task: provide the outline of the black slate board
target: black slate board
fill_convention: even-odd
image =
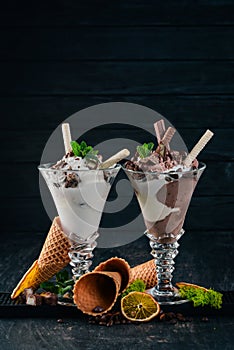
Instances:
[[[68,306],[60,305],[52,306],[46,305],[36,306],[32,306],[21,304],[16,300],[12,300],[10,297],[10,293],[4,292],[0,292],[0,318],[28,318],[26,317],[35,318],[62,318],[66,317],[73,318],[85,318],[86,316],[74,306]],[[223,295],[223,303],[222,308],[218,310],[207,307],[198,307],[194,308],[191,302],[186,303],[177,305],[169,306],[161,306],[161,309],[165,312],[171,311],[177,313],[181,313],[185,315],[194,316],[209,316],[213,315],[217,316],[226,315],[234,315],[234,291],[220,291]]]
[[[26,318],[28,317],[33,318],[40,318],[44,317],[49,318],[76,317],[80,318],[85,317],[80,310],[77,309],[77,307],[73,306],[56,305],[56,306],[45,305],[37,306],[33,306],[22,304],[17,300],[12,300],[10,296],[11,293],[4,292],[0,292],[0,318],[19,318],[17,317]]]

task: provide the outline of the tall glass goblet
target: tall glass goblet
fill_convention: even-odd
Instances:
[[[62,229],[69,239],[71,243],[69,255],[71,263],[74,281],[80,277],[80,276],[88,272],[92,263],[93,251],[97,244],[96,241],[99,235],[97,231],[99,226],[104,206],[112,184],[121,167],[120,165],[102,170],[98,169],[80,170],[55,169],[51,168],[52,164],[42,164],[38,168],[46,182],[51,194],[61,221]]]
[[[174,268],[174,259],[178,253],[178,249],[179,245],[178,241],[184,233],[183,226],[187,210],[195,188],[201,175],[206,167],[205,163],[200,163],[198,169],[182,171],[173,171],[165,173],[153,172],[144,172],[134,171],[123,168],[130,181],[138,200],[147,230],[144,232],[150,241],[150,245],[152,249],[151,254],[155,259],[155,263],[157,275],[157,285],[149,291],[156,300],[162,304],[174,304],[186,302],[179,297],[178,291],[172,284],[172,280]]]

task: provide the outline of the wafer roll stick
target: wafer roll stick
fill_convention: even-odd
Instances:
[[[124,149],[122,150],[111,157],[99,165],[99,169],[104,169],[108,168],[112,166],[121,160],[129,156],[130,153],[128,149]]]
[[[165,127],[164,120],[162,119],[160,120],[155,123],[154,122],[154,127],[155,131],[158,144],[160,143],[164,135],[165,131]]]
[[[194,160],[195,160],[198,155],[206,145],[213,136],[215,134],[208,129],[205,133],[197,143],[192,150],[188,155],[184,161],[184,165],[187,167],[189,167]]]
[[[72,150],[71,145],[72,138],[71,140],[71,138],[70,127],[68,123],[63,123],[62,126],[63,141],[64,141],[65,152],[66,154],[70,152]]]
[[[174,135],[176,130],[174,128],[170,127],[169,126],[163,137],[161,141],[161,143],[165,146],[166,146],[167,149],[171,149],[170,148],[169,144],[171,140]]]

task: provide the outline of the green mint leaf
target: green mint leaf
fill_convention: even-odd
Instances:
[[[58,288],[53,282],[47,281],[48,282],[44,282],[40,284],[40,288],[41,288],[47,291],[57,294],[58,292]]]
[[[121,296],[122,298],[131,292],[136,291],[140,292],[144,292],[146,288],[146,286],[142,279],[136,279],[135,281],[131,283],[127,289],[123,292]]]
[[[151,143],[145,143],[141,146],[137,146],[137,151],[140,157],[141,158],[145,158],[149,156],[151,154],[154,147],[154,143],[150,142]]]
[[[137,151],[140,157],[140,158],[144,158],[148,155],[146,155],[145,148],[142,146],[137,146]]]
[[[71,141],[71,144],[72,150],[75,156],[81,157],[83,158],[87,157],[88,158],[97,160],[96,154],[97,156],[98,152],[99,151],[94,151],[92,146],[88,146],[86,142],[84,141],[83,140],[80,144],[75,141]]]
[[[82,157],[84,158],[87,154],[88,153],[91,151],[92,151],[93,148],[91,146],[87,146],[86,144],[85,149],[83,145],[82,148],[83,146],[81,153],[82,151]]]
[[[56,275],[56,282],[59,283],[63,283],[67,280],[69,279],[69,274],[67,270],[63,270],[59,272]]]
[[[40,288],[44,289],[45,290],[62,296],[67,292],[72,291],[74,285],[74,281],[73,279],[69,279],[69,272],[66,270],[62,270],[56,274],[56,281],[50,281],[44,282],[40,284]]]
[[[63,295],[64,294],[67,292],[72,290],[73,288],[73,286],[69,285],[71,286],[67,286],[63,288],[61,288],[60,293],[61,294]]]
[[[149,142],[151,143],[148,143],[147,148],[148,146],[148,150],[152,151],[154,147],[154,143],[153,142]]]
[[[81,141],[80,146],[82,150],[86,149],[87,145],[88,144],[84,141]]]
[[[87,143],[84,141],[83,140],[80,144],[80,147],[81,151],[85,151],[87,147]]]
[[[80,145],[75,141],[71,141],[71,144],[72,150],[75,156],[81,156],[81,152]]]
[[[74,284],[74,280],[72,279],[68,279],[70,280],[67,280],[64,282],[65,286],[73,286]]]
[[[86,150],[86,154],[88,154],[88,153],[93,151],[93,150],[92,146],[87,146],[85,152]]]

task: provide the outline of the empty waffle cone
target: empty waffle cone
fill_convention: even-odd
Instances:
[[[120,273],[116,272],[104,271],[94,271],[86,274],[80,277],[80,279],[76,281],[73,291],[73,297],[74,301],[77,306],[83,313],[94,316],[101,315],[111,310],[115,303],[118,297],[121,286],[121,282],[122,278]],[[101,308],[99,312],[94,312],[94,309],[97,307]]]
[[[113,257],[99,264],[94,270],[95,271],[109,271],[116,272],[120,273],[121,277],[121,284],[119,292],[121,292],[120,293],[124,291],[128,285],[130,280],[130,267],[126,260],[117,257]]]
[[[130,282],[131,284],[134,280],[139,279],[143,280],[146,286],[146,290],[147,289],[154,287],[157,283],[157,277],[155,264],[155,260],[153,259],[144,263],[131,268],[130,273]]]
[[[50,229],[45,241],[38,259],[32,265],[29,269],[24,275],[16,287],[11,294],[11,298],[13,299],[20,295],[24,290],[26,288],[31,288],[35,289],[43,282],[49,279],[62,269],[69,263],[70,259],[68,255],[69,250],[70,246],[70,242],[63,232],[61,226],[59,217],[56,217],[53,221]]]
[[[59,217],[55,217],[42,249],[40,255],[38,259],[38,264],[40,271],[41,275],[44,280],[48,280],[54,275],[66,266],[70,261],[68,254],[71,244],[69,240],[62,230],[60,221]]]

